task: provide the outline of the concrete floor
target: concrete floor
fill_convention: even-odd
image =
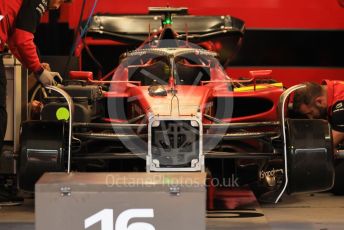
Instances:
[[[251,204],[251,206],[233,210],[215,211],[208,212],[207,225],[207,230],[218,230],[233,229],[237,230],[254,229],[267,229],[278,230],[301,229],[310,230],[314,229],[321,230],[340,230],[344,229],[344,197],[340,197],[334,196],[329,193],[320,193],[312,195],[307,194],[301,195],[285,196],[280,204]],[[34,213],[33,200],[27,199],[24,205],[16,207],[0,207],[0,230],[34,230]]]
[[[340,230],[344,229],[344,196],[334,196],[329,193],[319,193],[312,195],[313,194],[296,195],[284,197],[283,201],[275,205],[261,205],[263,213],[265,214],[267,221],[273,230],[302,229],[313,230],[311,229],[324,230]]]

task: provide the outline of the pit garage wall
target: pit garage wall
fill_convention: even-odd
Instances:
[[[255,69],[272,69],[274,78],[284,82],[288,86],[310,80],[319,82],[323,79],[344,79],[344,39],[331,39],[338,37],[333,33],[338,33],[344,38],[344,0],[258,0],[197,0],[171,0],[167,1],[159,0],[128,0],[124,1],[104,0],[99,0],[94,13],[125,14],[146,14],[148,6],[158,6],[189,7],[189,14],[202,15],[217,15],[228,14],[245,20],[247,31],[251,36],[245,36],[243,48],[245,50],[245,42],[251,42],[252,47],[246,46],[246,51],[240,51],[239,60],[234,62],[227,70],[232,77],[248,76],[248,71]],[[313,40],[313,47],[304,51],[300,51],[304,62],[290,62],[282,60],[278,63],[266,61],[261,63],[249,58],[272,52],[259,43],[252,43],[252,40],[259,40],[277,47],[287,47],[273,54],[277,59],[286,55],[286,52],[296,57],[297,53],[289,53],[290,49],[295,49],[293,41],[297,40],[301,31],[309,35],[304,35],[304,41],[297,44],[302,46],[302,42],[306,45]],[[59,22],[67,23],[72,30],[76,27],[83,0],[73,0],[73,3],[63,5],[60,11]],[[318,55],[330,60],[326,63],[314,61],[310,63],[306,61],[314,57],[310,49],[316,50]],[[86,0],[84,19],[86,19],[93,6],[94,1]],[[324,53],[319,52],[318,41]],[[275,41],[266,41],[268,37],[272,37]],[[48,15],[42,21],[48,23]],[[322,43],[321,36],[328,37]],[[251,34],[261,34],[257,36]]]
[[[146,14],[149,6],[158,6],[189,7],[189,14],[202,15],[219,15],[226,14],[240,18],[245,20],[248,29],[268,28],[273,29],[324,29],[331,30],[344,29],[344,1],[342,0],[243,0],[199,0],[197,1],[191,0],[127,0],[123,1],[105,0],[99,0],[95,12],[98,13],[121,14],[133,13],[134,14]],[[63,5],[61,13],[61,22],[68,22],[71,28],[75,28],[77,24],[79,14],[83,0],[73,0],[73,3]],[[87,0],[86,3],[84,18],[85,20],[90,11],[94,2],[93,0]]]

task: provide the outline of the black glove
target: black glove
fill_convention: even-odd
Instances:
[[[38,81],[44,86],[48,86],[52,85],[55,86],[59,83],[62,83],[62,78],[58,72],[51,72],[47,70],[44,69],[42,73],[41,74],[37,76]]]

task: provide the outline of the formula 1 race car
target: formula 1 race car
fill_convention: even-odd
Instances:
[[[302,85],[284,89],[282,84],[271,79],[271,71],[252,71],[249,79],[233,80],[220,65],[233,58],[239,47],[244,33],[244,21],[228,16],[197,16],[187,15],[187,10],[178,8],[151,8],[152,15],[98,15],[93,17],[87,34],[94,39],[101,37],[135,45],[142,43],[137,49],[123,53],[111,80],[94,79],[92,72],[76,71],[70,73],[70,80],[66,80],[60,87],[48,87],[46,96],[41,100],[43,104],[38,120],[29,120],[22,124],[19,170],[19,181],[21,189],[33,191],[35,183],[44,172],[97,171],[105,172],[128,171],[167,172],[199,171],[208,172],[209,177],[222,178],[235,173],[239,185],[251,184],[262,197],[276,203],[285,191],[289,193],[323,191],[332,188],[334,180],[333,153],[330,128],[326,121],[318,120],[288,119],[288,100],[291,93]]]

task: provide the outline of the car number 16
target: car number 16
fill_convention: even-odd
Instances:
[[[113,209],[104,209],[85,219],[84,224],[85,230],[99,222],[101,223],[101,230],[155,230],[154,226],[148,223],[141,222],[137,222],[133,223],[128,226],[129,221],[134,218],[154,218],[154,209],[129,209],[121,213],[118,217],[116,221],[114,227],[114,222]]]

